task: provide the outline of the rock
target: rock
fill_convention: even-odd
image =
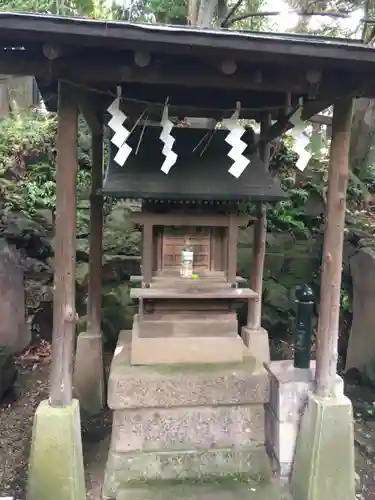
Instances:
[[[371,372],[375,382],[375,371],[372,367],[375,356],[375,309],[374,305],[375,301],[375,251],[368,248],[361,248],[350,260],[350,265],[353,287],[353,319],[348,344],[345,369],[355,368],[363,374],[367,371],[367,377]]]
[[[266,284],[265,297],[265,303],[269,305],[274,309],[283,312],[287,312],[292,309],[292,304],[289,297],[288,289],[279,283],[270,279]]]
[[[0,329],[0,345],[9,347],[12,352],[22,351],[28,345],[31,339],[31,335],[25,320],[25,304],[24,275],[23,270],[20,264],[20,254],[14,247],[7,244],[4,240],[0,240],[0,294],[1,298],[0,305],[0,316],[1,320]]]
[[[26,257],[22,259],[21,263],[24,270],[25,279],[27,280],[38,281],[41,285],[50,282],[52,279],[54,271],[52,267],[47,263],[42,261],[35,258]]]
[[[14,244],[17,248],[22,249],[27,256],[32,258],[43,259],[52,256],[53,252],[51,244],[48,235],[48,231],[44,228],[42,224],[21,213],[10,213],[2,219],[0,227],[0,233],[9,243]]]
[[[12,388],[17,376],[17,373],[15,365],[13,356],[9,348],[0,346],[0,401],[8,390]]]

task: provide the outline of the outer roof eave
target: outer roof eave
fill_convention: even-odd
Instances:
[[[211,51],[230,50],[237,52],[268,52],[276,55],[302,56],[314,58],[333,59],[344,61],[360,61],[366,63],[375,63],[375,50],[357,43],[346,40],[321,37],[314,37],[286,34],[260,33],[218,29],[201,29],[189,27],[131,23],[127,22],[94,20],[85,18],[74,18],[35,14],[0,12],[0,37],[9,40],[38,40],[42,42],[55,41],[68,44],[80,42],[91,46],[109,46],[110,42],[138,42],[142,44],[169,44],[177,48],[185,46],[210,49]]]

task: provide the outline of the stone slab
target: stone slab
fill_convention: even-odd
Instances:
[[[146,366],[131,366],[130,361],[130,354],[129,331],[121,331],[119,337],[118,344],[113,358],[108,386],[108,404],[111,409],[118,410],[129,408],[155,407],[198,406],[231,405],[262,403],[269,402],[269,374],[262,364],[252,357],[245,356],[242,363],[215,364],[168,365]]]
[[[38,407],[34,418],[29,467],[27,500],[86,500],[80,421],[79,403],[75,399],[71,405],[61,408],[52,408],[48,401],[42,401]]]
[[[269,481],[271,476],[270,465],[264,446],[257,446],[252,448],[239,450],[235,449],[209,450],[203,451],[152,453],[110,453],[106,468],[103,492],[103,498],[114,498],[120,490],[129,485],[142,483],[146,481],[175,480],[185,480],[190,479],[197,480],[238,475],[242,477],[247,477],[256,481]]]
[[[17,377],[17,372],[15,364],[13,355],[9,347],[0,347],[0,401],[6,392],[11,389]]]
[[[135,315],[133,324],[131,358],[131,365],[138,365],[179,364],[190,363],[194,364],[201,363],[211,363],[242,362],[244,355],[244,347],[242,339],[235,332],[228,333],[228,336],[196,336],[176,337],[172,336],[148,337],[141,337],[139,334],[140,328],[143,323],[140,324],[138,315]]]
[[[236,480],[230,479],[222,483],[218,482],[212,482],[200,484],[193,484],[185,482],[181,484],[161,484],[127,488],[120,491],[117,500],[292,500],[290,494],[285,486],[270,484],[264,484],[252,481],[240,483]]]
[[[181,337],[216,337],[238,337],[238,326],[237,317],[234,312],[206,311],[194,311],[192,312],[178,312],[170,313],[160,312],[144,314],[141,319],[138,319],[138,324],[139,338]]]
[[[280,361],[273,361],[265,365],[271,376],[270,383],[270,404],[276,416],[279,421],[299,421],[303,410],[307,400],[307,393],[314,389],[315,369],[315,361],[311,361],[310,369],[302,369],[294,368],[293,364],[293,360],[284,360]],[[342,395],[344,386],[342,378],[336,375],[335,395]]]
[[[114,412],[112,431],[112,451],[120,453],[124,452],[151,451],[202,450],[233,447],[240,448],[264,444],[264,404],[251,405],[210,407],[167,408],[124,410]]]
[[[83,332],[77,338],[74,373],[74,384],[76,395],[80,402],[81,409],[91,415],[95,415],[99,413],[105,405],[105,382],[102,349],[102,337]]]
[[[299,425],[299,421],[279,421],[270,404],[266,404],[265,409],[266,446],[268,452],[271,457],[274,456],[279,466],[282,464],[285,466],[290,465],[290,470],[293,463],[295,450],[295,445],[297,437]]]
[[[298,437],[291,483],[293,497],[297,500],[355,500],[354,434],[353,415],[351,401],[345,396],[326,398],[321,398],[313,394],[309,394],[307,404],[302,418]]]
[[[270,352],[268,332],[264,328],[260,328],[254,329],[246,326],[241,328],[241,336],[243,340],[245,345],[249,350],[252,355],[259,360],[264,363],[270,363]]]

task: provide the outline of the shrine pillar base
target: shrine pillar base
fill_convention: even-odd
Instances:
[[[355,500],[354,436],[352,404],[348,398],[342,394],[334,397],[325,398],[309,393],[307,403],[302,419],[297,440],[295,457],[291,483],[293,498],[297,500],[319,500],[323,499],[338,500]]]
[[[76,399],[69,405],[57,408],[51,406],[46,400],[41,402],[36,411],[34,418],[29,468],[27,500],[86,500],[80,421],[79,403]]]
[[[261,327],[257,328],[251,328],[247,326],[243,326],[241,330],[241,336],[245,345],[248,349],[250,354],[255,357],[259,361],[266,363],[270,363],[270,355],[269,338],[267,330]]]
[[[78,398],[80,402],[81,410],[91,415],[97,415],[105,406],[105,381],[102,348],[102,336],[84,332],[77,337],[77,345],[75,359],[74,384]]]
[[[155,481],[169,483],[173,481],[193,482],[221,478],[246,478],[267,483],[271,476],[270,461],[266,453],[264,406],[269,400],[269,377],[264,365],[248,354],[243,361],[234,363],[184,364],[171,364],[136,366],[131,364],[131,331],[122,331],[120,336],[112,363],[108,385],[108,405],[113,411],[112,439],[105,471],[103,498],[115,499],[120,491],[135,485],[144,485]]]

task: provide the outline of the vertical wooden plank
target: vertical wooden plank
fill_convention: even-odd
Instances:
[[[267,225],[266,210],[265,204],[259,203],[257,208],[258,210],[258,218],[255,222],[254,227],[253,248],[250,283],[251,288],[258,294],[257,298],[248,301],[248,316],[247,327],[258,330],[261,326],[262,302],[263,277],[266,248]],[[270,147],[267,143],[262,145],[260,153],[261,160],[263,161],[265,170],[269,169]],[[266,134],[268,129],[271,125],[270,115],[268,113],[261,122],[261,134]]]
[[[143,234],[142,257],[142,264],[143,282],[145,286],[149,286],[152,280],[152,263],[153,259],[152,255],[153,245],[153,226],[151,221],[145,221],[143,227]]]
[[[227,281],[233,286],[236,286],[237,257],[237,249],[238,229],[238,225],[237,216],[234,214],[230,214],[229,218],[228,237],[228,255],[227,259],[228,265],[227,269],[228,269]]]
[[[322,263],[320,301],[320,309],[317,338],[316,371],[316,392],[319,396],[326,397],[331,395],[337,367],[337,349],[339,326],[340,298],[343,247],[345,220],[346,194],[349,171],[349,153],[352,116],[352,98],[346,98],[337,102],[334,106],[332,125],[332,137],[330,151],[327,203],[327,214]]]
[[[89,248],[89,271],[88,294],[88,304],[87,308],[88,320],[88,326],[87,330],[90,335],[101,337],[101,285],[102,263],[102,247],[103,225],[103,197],[97,194],[102,185],[103,173],[103,132],[96,133],[92,132],[92,161],[90,205],[90,225]]]
[[[76,96],[74,90],[68,84],[59,82],[59,115],[57,145],[56,188],[55,256],[54,261],[55,272],[54,279],[54,309],[50,390],[50,405],[57,407],[69,405],[72,401],[72,370],[76,315],[75,306],[75,294],[76,214],[76,185],[77,163],[77,118],[78,112]]]

